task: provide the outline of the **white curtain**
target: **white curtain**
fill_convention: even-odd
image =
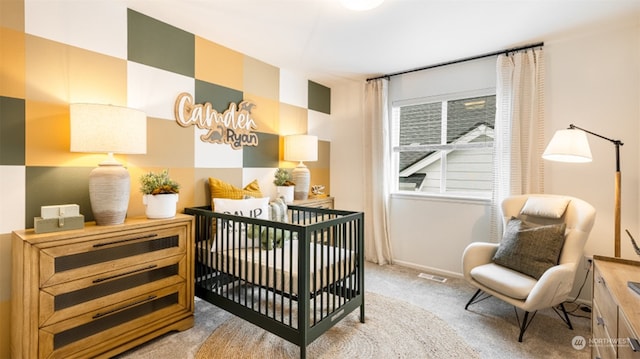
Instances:
[[[381,265],[393,263],[389,236],[389,222],[388,218],[391,171],[391,159],[390,138],[388,114],[388,79],[376,79],[367,82],[365,90],[365,129],[364,149],[365,157],[364,179],[365,217],[365,259]]]
[[[500,204],[503,199],[511,195],[529,193],[540,193],[544,191],[542,154],[544,147],[544,56],[542,47],[499,56],[497,60],[496,119],[495,128],[493,196],[492,201],[490,238],[494,241],[499,241],[502,233],[502,220],[500,212]]]

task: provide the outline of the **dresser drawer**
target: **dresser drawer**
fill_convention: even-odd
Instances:
[[[142,293],[156,290],[185,281],[187,277],[186,255],[178,255],[159,260],[145,263],[97,275],[92,275],[82,279],[47,287],[40,291],[40,302],[39,325],[45,326],[104,307],[110,303],[125,301]]]
[[[125,343],[130,340],[129,335],[136,330],[136,337],[152,332],[157,328],[174,317],[191,313],[190,305],[187,299],[185,283],[181,283],[155,291],[148,292],[121,302],[116,302],[104,307],[70,319],[40,328],[39,333],[40,348],[38,354],[38,358],[81,358],[87,356],[86,352],[100,350],[100,347],[110,347],[117,346],[119,342]]]
[[[598,320],[605,328],[610,337],[615,337],[617,332],[618,312],[618,307],[607,287],[607,283],[597,268],[594,272],[594,285],[593,302],[598,304],[600,314],[599,316],[593,315],[594,319]]]
[[[618,358],[631,358],[636,359],[640,358],[640,344],[638,341],[638,336],[634,333],[628,320],[622,311],[620,311],[619,316],[620,320],[619,325],[619,338],[622,342],[618,347]]]
[[[171,256],[186,253],[186,230],[184,226],[179,227],[159,228],[152,231],[147,230],[131,231],[123,235],[87,237],[85,241],[48,248],[43,248],[40,252],[40,287],[42,288],[83,278],[90,274],[95,275],[100,275],[130,267],[141,263],[150,262]]]
[[[594,299],[592,307],[592,358],[609,359],[616,359],[616,352],[611,340],[612,334],[615,335],[616,331],[616,325],[614,321],[613,323],[604,320],[598,302]]]

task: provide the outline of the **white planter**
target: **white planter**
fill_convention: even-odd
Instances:
[[[146,209],[145,213],[147,217],[152,219],[167,218],[175,217],[178,199],[178,194],[158,194],[156,195],[143,195],[143,204],[145,205]]]
[[[289,204],[293,202],[294,198],[294,186],[276,186],[277,193],[277,197],[283,197],[285,202],[285,203]]]

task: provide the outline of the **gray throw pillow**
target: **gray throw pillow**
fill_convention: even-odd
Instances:
[[[566,224],[562,223],[558,224],[539,226],[532,226],[514,217],[512,217],[507,224],[503,238],[493,259],[494,263],[509,268],[538,279],[543,275],[546,270],[558,264],[559,257],[564,243]]]

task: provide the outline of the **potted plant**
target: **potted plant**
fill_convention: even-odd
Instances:
[[[143,195],[143,203],[146,208],[145,213],[148,218],[168,218],[175,217],[180,185],[169,177],[168,170],[164,169],[161,173],[148,172],[140,177],[141,186],[140,189]]]
[[[284,198],[285,203],[292,203],[294,198],[294,189],[295,183],[291,181],[292,177],[291,172],[286,169],[282,168],[278,168],[274,175],[274,181],[273,181],[276,186],[277,196]]]

